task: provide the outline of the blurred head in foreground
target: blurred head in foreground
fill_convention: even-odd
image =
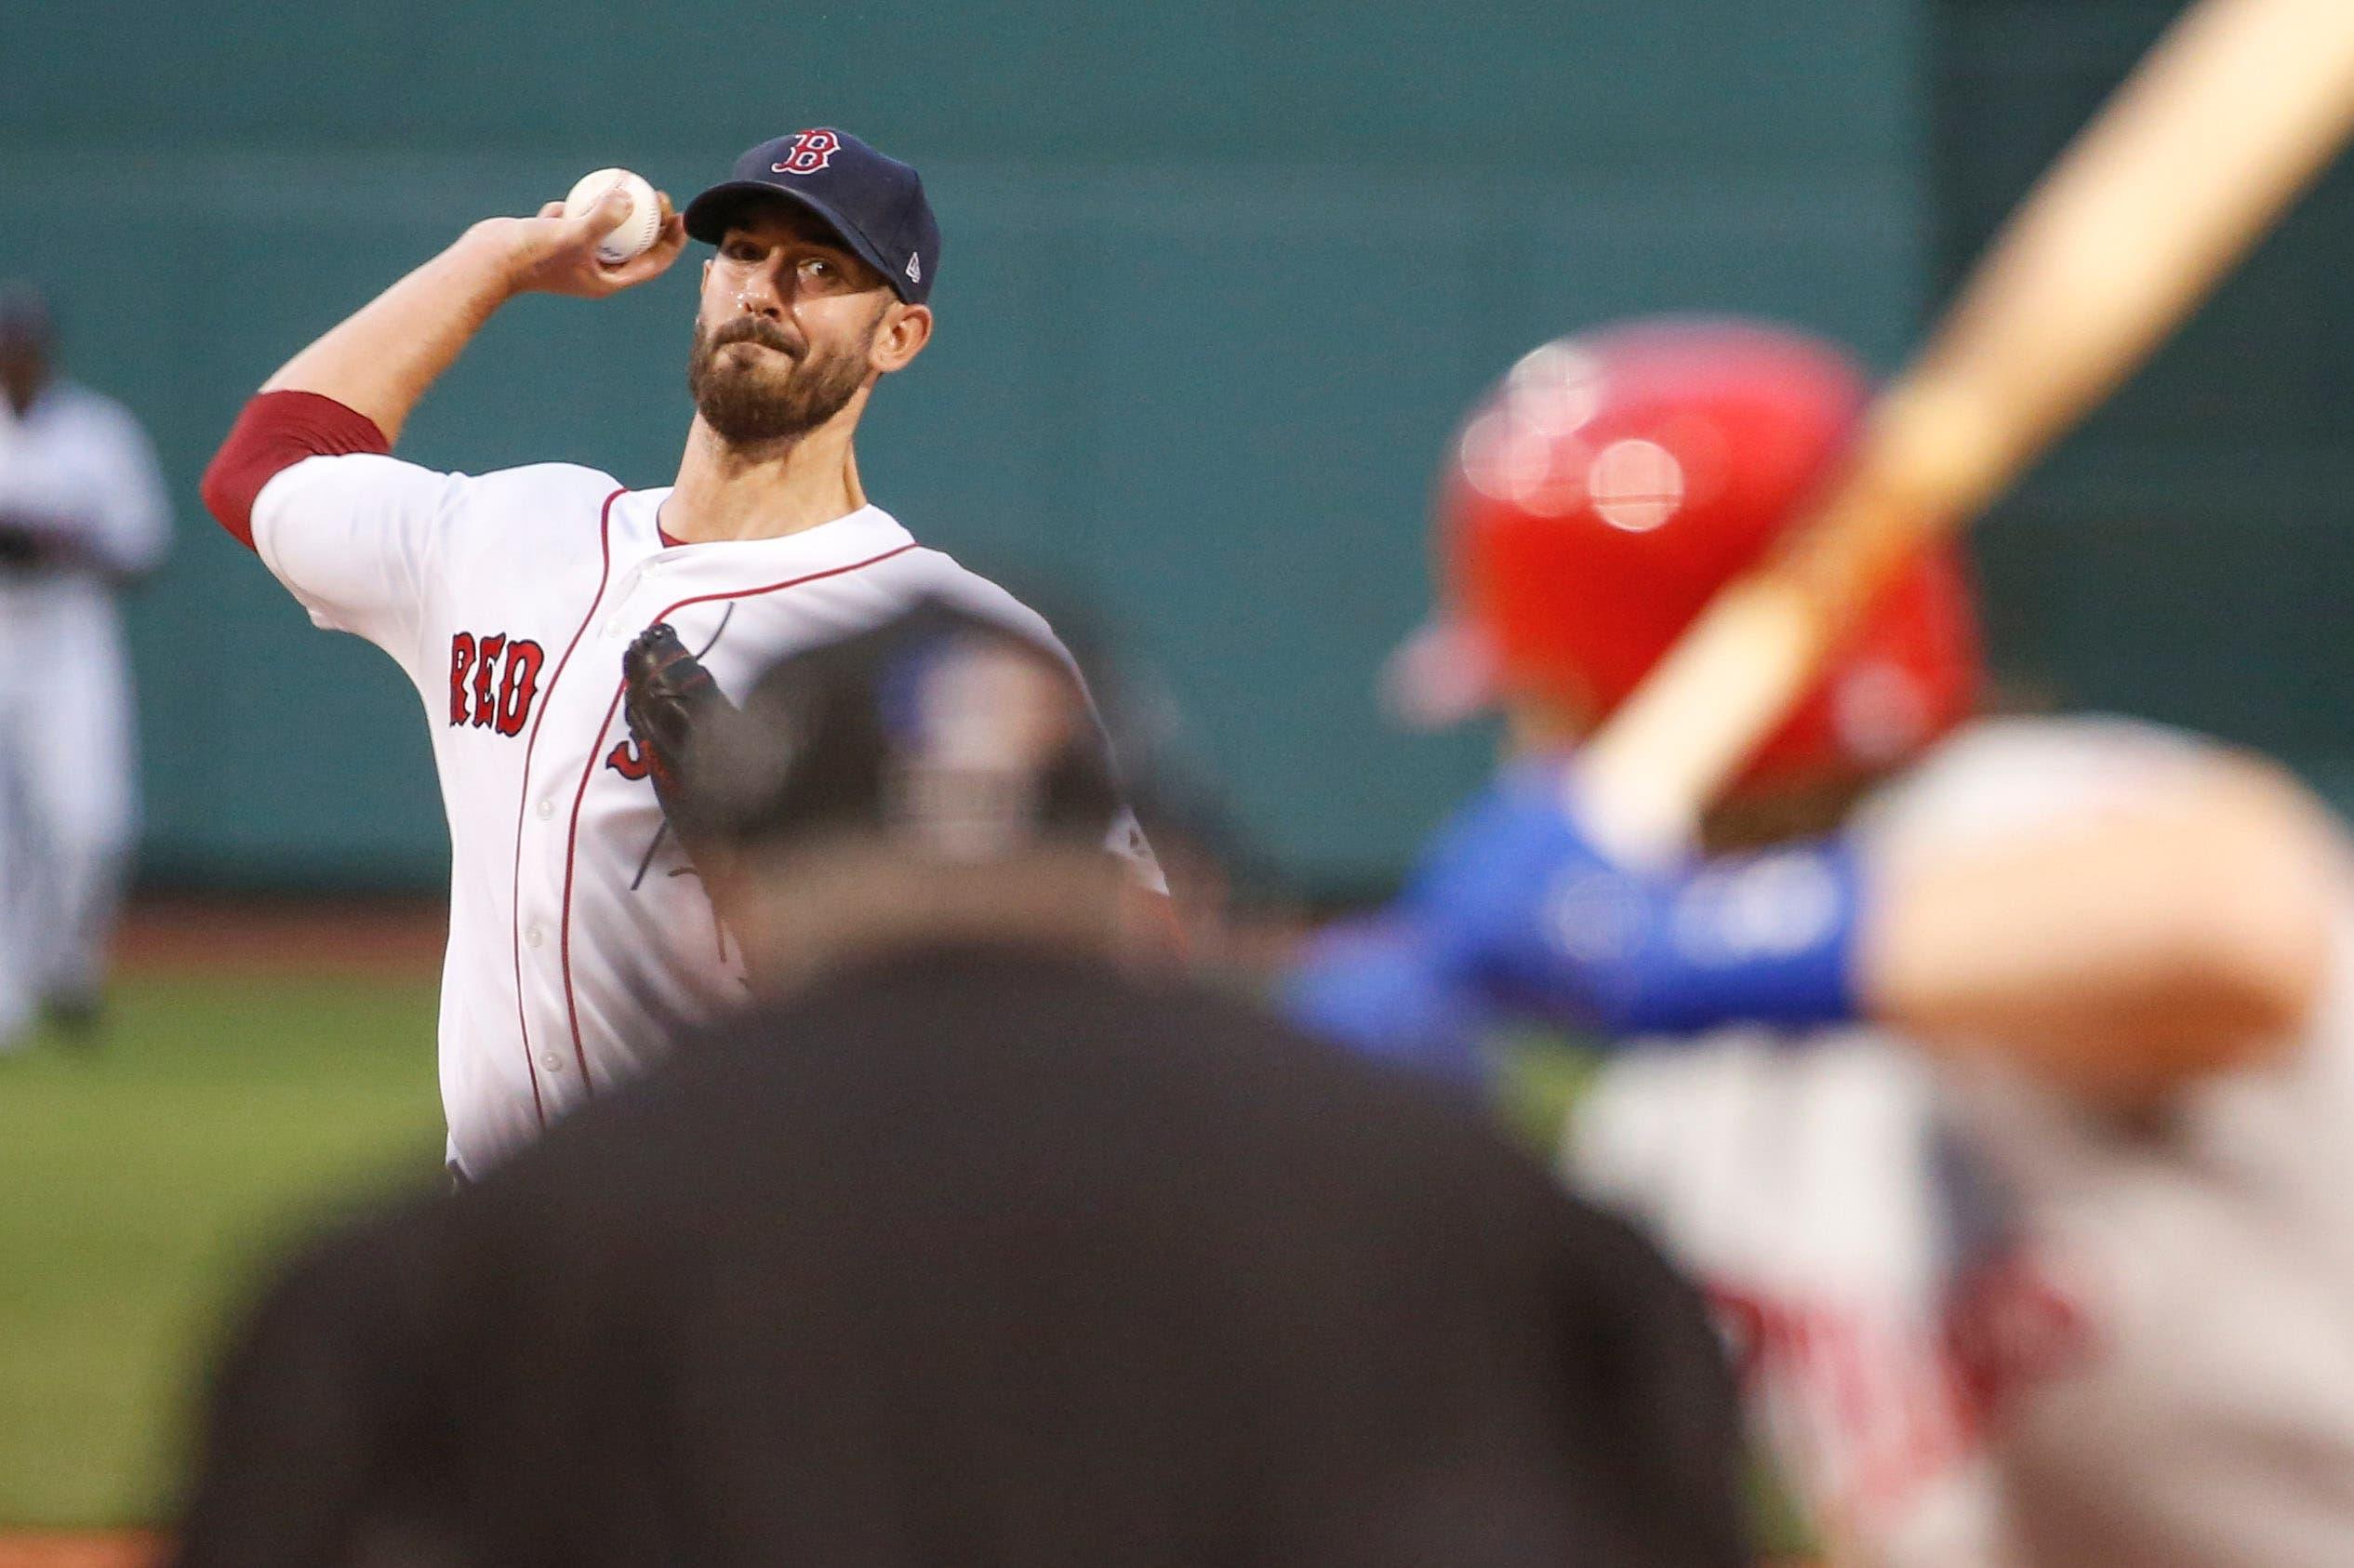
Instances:
[[[771,992],[838,962],[914,938],[1019,939],[1108,955],[1123,942],[1122,895],[1134,871],[1108,840],[1130,830],[1111,759],[1078,674],[1056,654],[999,624],[936,599],[871,630],[786,658],[764,675],[697,759],[694,789],[681,806],[725,853],[714,896],[740,942],[756,986]]]
[[[1466,420],[1441,477],[1434,543],[1443,612],[1392,662],[1390,695],[1409,720],[1438,724],[1500,704],[1522,746],[1559,745],[1590,732],[1630,694],[1719,589],[1765,557],[1832,481],[1856,436],[1869,387],[1861,368],[1838,348],[1782,327],[1742,321],[1693,318],[1632,321],[1549,343],[1527,354]],[[1755,797],[1852,784],[1906,762],[1968,713],[1978,687],[1978,651],[1971,593],[1958,552],[1947,546],[1904,568],[1871,605],[1809,695],[1762,747],[1736,791]]]
[[[1478,1112],[1304,1039],[1242,1001],[1109,962],[1105,926],[1123,869],[1101,843],[1111,779],[1070,672],[994,629],[938,608],[783,664],[750,695],[701,822],[738,856],[732,896],[776,989],[768,1002],[573,1117],[459,1196],[422,1203],[315,1248],[268,1296],[219,1375],[180,1552],[185,1564],[810,1563],[1382,1568],[1732,1565],[1745,1561],[1731,1381],[1698,1300],[1629,1229],[1576,1203]]]

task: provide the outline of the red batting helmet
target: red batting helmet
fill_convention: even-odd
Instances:
[[[1552,342],[1527,355],[1475,410],[1456,442],[1441,485],[1435,540],[1446,619],[1416,636],[1392,669],[1393,694],[1412,716],[1430,722],[1460,715],[1495,696],[1536,698],[1597,722],[1623,700],[1720,587],[1753,565],[1823,488],[1855,436],[1869,387],[1863,371],[1838,349],[1784,328],[1733,320],[1646,320]],[[1830,661],[1821,682],[1759,752],[1742,782],[1772,786],[1865,773],[1898,761],[1967,713],[1978,684],[1977,641],[1969,589],[1958,552],[1946,547],[1926,554],[1890,583]]]

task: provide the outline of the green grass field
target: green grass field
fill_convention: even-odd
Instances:
[[[226,977],[215,979],[133,978],[119,985],[103,1048],[84,1056],[51,1041],[0,1061],[0,1528],[123,1526],[162,1520],[183,1461],[187,1424],[210,1354],[261,1266],[342,1207],[402,1184],[422,1187],[439,1181],[441,1121],[433,1074],[433,981]],[[1584,1064],[1559,1051],[1515,1047],[1504,1053],[1507,1119],[1536,1148],[1548,1146]]]
[[[259,1265],[343,1203],[401,1183],[422,1187],[439,1177],[441,1124],[432,1065],[434,988],[431,980],[227,978],[130,978],[116,989],[103,1046],[84,1056],[49,1042],[0,1061],[0,1527],[126,1525],[160,1518],[180,1467],[188,1414],[210,1351]]]

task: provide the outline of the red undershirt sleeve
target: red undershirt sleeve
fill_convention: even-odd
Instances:
[[[373,420],[332,398],[305,391],[260,392],[248,402],[208,466],[201,484],[202,499],[215,519],[241,543],[253,550],[252,508],[262,488],[278,473],[313,456],[389,455],[392,445]]]

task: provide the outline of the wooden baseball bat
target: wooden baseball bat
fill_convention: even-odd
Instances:
[[[2201,0],[2182,16],[2012,217],[1923,350],[1876,401],[1849,467],[1820,507],[1757,569],[1726,586],[1580,754],[1574,798],[1603,842],[1625,856],[1659,857],[1688,844],[1699,814],[1810,684],[1839,636],[1893,572],[1931,538],[1967,523],[2148,357],[2332,157],[2354,127],[2354,0]]]

